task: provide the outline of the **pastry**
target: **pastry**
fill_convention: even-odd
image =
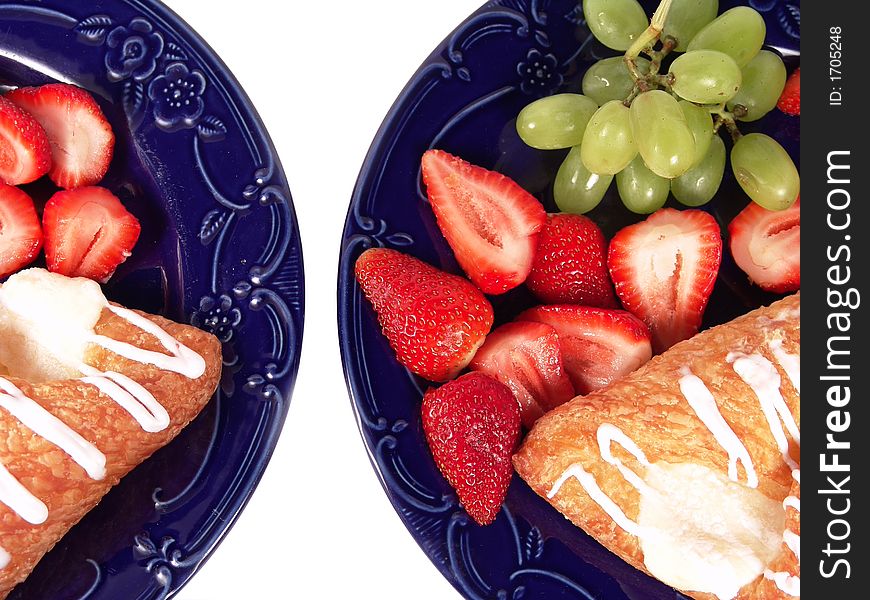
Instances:
[[[221,367],[220,343],[214,337],[198,329],[108,303],[96,283],[32,269],[13,276],[0,289],[0,533],[0,600],[28,575],[42,556],[110,490],[122,477],[171,440],[202,410],[216,389]]]
[[[572,400],[539,419],[512,460],[517,471],[535,491],[576,524],[625,561],[697,599],[799,598],[800,293],[683,341],[610,387]]]

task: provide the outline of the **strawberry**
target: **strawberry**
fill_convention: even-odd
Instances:
[[[574,389],[563,367],[562,354],[555,329],[543,323],[523,322],[512,322],[501,326],[489,334],[469,366],[474,371],[480,371],[500,381],[509,387],[519,404],[524,425],[529,428],[546,412],[574,397]]]
[[[453,251],[458,262],[473,283],[487,294],[501,294],[523,283],[530,271],[537,243],[538,234],[545,225],[546,214],[540,202],[506,176],[470,164],[441,150],[429,150],[422,157],[422,173],[429,200],[442,233]]]
[[[722,244],[719,226],[713,217],[700,210],[678,210],[666,208],[655,212],[644,221],[622,228],[611,241],[608,257],[608,264],[616,292],[624,307],[645,322],[651,330],[654,352],[660,353],[676,343],[694,335],[700,328],[704,311],[715,283],[721,260]]]
[[[73,277],[85,277],[101,282],[107,281],[121,263],[129,256],[140,235],[140,223],[109,190],[99,187],[85,187],[55,193],[46,204],[43,216],[43,225],[47,266],[50,271]]]
[[[780,110],[789,115],[800,116],[800,68],[797,68],[788,79],[786,83],[777,105]]]
[[[779,293],[791,292],[800,289],[800,198],[793,206],[783,211],[770,211],[752,202],[732,220],[728,227],[731,253],[736,263],[749,277],[755,283],[767,291]]]
[[[464,278],[444,272],[413,257],[391,249],[375,248],[364,252],[356,261],[355,274],[362,290],[375,309],[381,327],[400,363],[416,374],[432,381],[446,381],[453,378],[466,367],[484,340],[493,323],[493,309],[482,293]]]
[[[108,169],[113,153],[115,137],[109,124],[99,106],[88,92],[73,85],[58,83],[36,87],[20,88],[5,94],[7,98],[34,116],[44,129],[50,142],[52,162],[48,177],[59,187],[67,189],[92,185],[101,181]]]
[[[42,245],[43,239],[43,234],[33,201],[26,193],[16,187],[0,183],[0,278],[9,275],[30,263],[35,259]]]
[[[651,358],[652,353],[649,330],[644,323],[630,313],[622,310],[613,310],[573,305],[536,306],[523,312],[517,317],[517,321],[532,321],[550,325],[557,333],[566,371],[577,393],[583,395],[605,387],[614,381],[636,370]]]
[[[422,425],[430,449],[439,469],[457,493],[460,501],[467,512],[478,524],[486,525],[494,520],[504,500],[513,472],[511,457],[520,435],[520,414],[519,407],[510,390],[503,384],[482,373],[468,373],[459,378],[425,394],[422,405]]]
[[[544,304],[569,303],[608,308],[617,308],[612,285],[607,268],[607,242],[598,226],[589,217],[565,213],[548,215],[547,223],[540,236],[539,243],[531,271],[526,281],[527,286]]]
[[[0,181],[13,185],[32,182],[48,172],[51,165],[51,150],[48,137],[40,124],[29,114],[7,99],[0,97]]]

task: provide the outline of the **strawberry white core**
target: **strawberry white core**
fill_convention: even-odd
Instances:
[[[80,375],[79,366],[84,360],[85,350],[94,333],[94,328],[107,301],[97,283],[83,278],[69,278],[40,269],[30,269],[14,275],[0,288],[0,366],[9,375],[36,382],[66,379]]]

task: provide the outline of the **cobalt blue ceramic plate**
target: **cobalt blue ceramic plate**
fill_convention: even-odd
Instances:
[[[105,0],[92,2],[44,1],[0,4],[0,83],[7,86],[30,85],[56,80],[74,83],[92,91],[112,124],[117,138],[114,161],[103,184],[115,192],[142,223],[142,235],[132,257],[119,270],[105,290],[111,299],[193,324],[214,333],[224,343],[224,374],[218,393],[198,419],[173,442],[123,480],[39,565],[31,577],[9,596],[15,600],[75,600],[162,599],[172,596],[210,555],[247,502],[268,461],[284,421],[297,370],[303,318],[303,276],[300,244],[292,201],[275,149],[248,98],[219,58],[180,18],[154,0]],[[41,183],[27,188],[38,199],[52,191]]]
[[[421,428],[418,408],[427,382],[413,376],[396,361],[370,307],[354,282],[353,265],[360,253],[373,245],[399,249],[448,271],[461,273],[440,234],[421,185],[419,161],[424,151],[435,146],[511,176],[553,210],[551,185],[565,152],[541,152],[525,147],[515,132],[515,116],[533,98],[563,91],[578,91],[584,70],[599,58],[616,55],[590,38],[576,0],[499,0],[488,3],[455,30],[423,64],[392,107],[366,158],[352,200],[344,233],[338,285],[340,339],[346,377],[354,409],[373,464],[392,503],[413,536],[446,578],[467,598],[575,598],[617,600],[680,598],[672,589],[631,568],[572,525],[515,477],[496,523],[481,528],[468,519],[430,456]],[[750,285],[728,255],[707,312],[707,325],[722,322],[772,299]],[[798,64],[800,15],[797,0],[752,0],[750,4],[764,14],[768,26],[767,44],[782,53],[790,70]],[[782,142],[796,160],[799,141],[799,120],[774,111],[756,125]],[[613,191],[592,215],[608,236],[638,217],[628,214]],[[747,202],[729,173],[718,198],[708,208],[725,225]],[[498,322],[508,320],[533,300],[521,289],[493,300]],[[735,0],[721,0],[720,11],[735,5]],[[655,7],[646,1],[648,15]]]

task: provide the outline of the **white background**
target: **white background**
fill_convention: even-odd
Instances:
[[[349,404],[338,349],[336,303],[337,269],[343,223],[355,180],[372,139],[391,104],[424,58],[484,0],[344,0],[209,2],[202,0],[166,0],[217,52],[246,90],[272,137],[286,172],[298,216],[305,262],[306,292],[305,333],[298,381],[282,437],[263,480],[243,514],[211,559],[177,597],[181,600],[204,600],[309,598],[450,599],[459,597],[417,546],[388,501],[370,465]]]

